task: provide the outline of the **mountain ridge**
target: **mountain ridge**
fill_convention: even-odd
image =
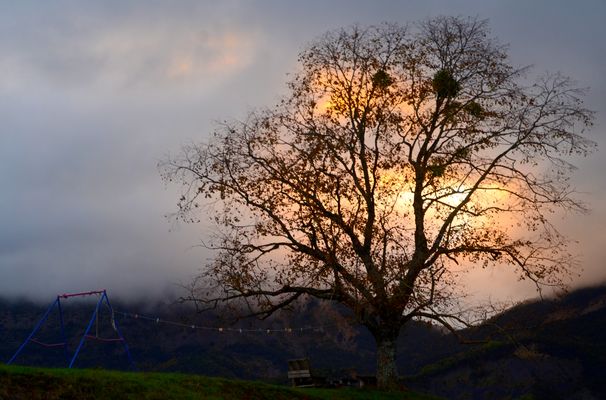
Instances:
[[[606,285],[576,290],[560,298],[530,301],[518,305],[494,317],[485,325],[460,331],[461,335],[474,339],[487,339],[483,345],[463,345],[453,336],[422,322],[412,323],[403,330],[399,340],[398,366],[406,384],[414,389],[454,399],[511,398],[570,398],[577,393],[587,399],[606,397],[606,388],[599,373],[606,368],[606,341],[603,334],[606,323]],[[205,375],[286,383],[287,359],[308,357],[316,373],[328,376],[341,376],[354,373],[368,375],[374,373],[375,349],[373,339],[365,329],[350,323],[351,316],[341,308],[310,301],[293,312],[284,312],[267,321],[241,320],[230,330],[219,331],[219,327],[228,327],[226,318],[216,311],[197,315],[190,306],[159,302],[157,307],[115,302],[115,310],[143,309],[161,320],[146,320],[118,314],[117,320],[140,370],[197,373]],[[0,358],[6,361],[26,337],[45,308],[34,303],[0,300]],[[75,366],[128,369],[124,351],[120,346],[86,341]],[[30,343],[16,363],[64,367],[65,357],[61,349],[41,349]],[[81,303],[65,308],[71,350],[81,334],[92,312],[91,304]],[[109,314],[101,318],[100,336],[116,334],[111,328]],[[51,341],[58,331],[58,324],[46,326],[41,338]],[[307,327],[304,331],[271,331],[289,327]],[[163,325],[162,320],[179,321],[183,326]],[[191,324],[210,329],[191,329]]]

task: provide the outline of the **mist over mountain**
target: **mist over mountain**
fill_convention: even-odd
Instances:
[[[244,1],[208,2],[185,0],[178,2],[147,2],[144,8],[121,1],[83,2],[59,0],[50,2],[5,1],[0,3],[0,93],[2,128],[0,136],[0,181],[4,188],[0,202],[0,293],[7,296],[25,295],[43,300],[59,292],[104,287],[126,298],[161,292],[168,282],[188,281],[212,254],[196,246],[214,230],[213,224],[175,226],[163,216],[176,211],[179,190],[162,183],[156,167],[158,160],[188,143],[208,140],[218,119],[242,119],[251,108],[272,106],[284,92],[289,77],[297,68],[297,52],[325,31],[353,24],[375,25],[385,21],[411,22],[438,15],[476,16],[489,19],[494,34],[511,48],[511,60],[516,66],[536,65],[536,73],[550,69],[576,78],[579,87],[590,87],[586,105],[597,112],[595,127],[587,135],[603,149],[606,144],[603,128],[606,124],[606,53],[604,49],[606,1],[588,0],[581,4],[559,0],[523,2],[514,6],[508,2],[438,0],[426,2],[363,1],[249,2]],[[581,242],[575,253],[584,256],[585,270],[574,284],[587,284],[606,278],[606,271],[601,265],[606,237],[606,209],[601,206],[606,195],[606,157],[599,156],[571,161],[579,168],[572,176],[572,187],[594,212],[552,221],[569,237]],[[497,270],[482,271],[470,286],[473,291],[488,289],[492,295],[503,288],[505,297],[524,298],[534,293],[532,287],[514,288],[516,280]]]
[[[143,303],[114,303],[115,317],[139,369],[147,371],[175,371],[197,373],[214,376],[285,381],[288,359],[309,357],[315,369],[327,373],[340,373],[346,370],[353,370],[366,375],[374,373],[375,351],[374,341],[365,328],[353,325],[347,311],[326,303],[311,301],[299,306],[296,310],[279,312],[268,320],[246,319],[234,323],[233,315],[213,311],[197,314],[189,305],[158,303],[153,306]],[[0,330],[4,339],[0,344],[0,359],[7,361],[31,331],[47,307],[24,300],[15,301],[1,300],[0,305]],[[421,323],[415,323],[402,332],[400,340],[408,349],[400,360],[400,369],[409,370],[434,358],[423,349],[447,342],[440,331]],[[87,340],[77,360],[75,366],[129,369],[129,364],[124,349],[120,344]],[[71,353],[75,349],[91,317],[95,305],[91,298],[89,301],[62,302],[66,335]],[[30,342],[15,363],[50,366],[64,366],[66,362],[63,348],[49,348]],[[45,344],[61,342],[59,319],[55,309],[35,337]],[[99,320],[95,322],[90,334],[105,338],[118,336],[111,326],[111,317],[108,311],[102,309]],[[405,345],[413,341],[415,346]]]
[[[481,342],[474,345],[462,344],[453,336],[424,323],[413,323],[400,334],[398,366],[407,386],[453,399],[504,399],[531,395],[536,399],[578,398],[597,399],[606,396],[602,373],[606,367],[606,340],[603,331],[606,326],[606,285],[577,290],[561,298],[526,302],[506,311],[479,327],[460,331],[461,336]],[[311,301],[292,311],[283,311],[268,320],[245,319],[234,323],[231,315],[215,312],[197,313],[188,305],[159,302],[155,304],[114,302],[115,318],[126,340],[139,371],[173,371],[286,383],[287,360],[308,357],[316,374],[333,377],[374,374],[375,344],[365,328],[356,326],[346,311],[327,303]],[[31,331],[47,307],[24,300],[1,300],[0,305],[0,360],[6,362]],[[121,343],[87,339],[75,363],[75,367],[131,368]],[[90,320],[94,306],[93,298],[85,301],[62,301],[71,356]],[[49,348],[30,342],[14,363],[62,367],[66,365],[66,355],[61,347]],[[49,344],[60,342],[58,317],[52,314],[35,337],[40,343]],[[89,334],[101,338],[116,338],[109,312],[103,310],[98,321],[94,321]]]

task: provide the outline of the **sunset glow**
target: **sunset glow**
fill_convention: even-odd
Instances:
[[[0,1],[0,364],[0,398],[132,398],[316,399],[606,399],[606,269],[604,260],[606,241],[606,46],[606,0],[564,1],[440,0],[174,1]]]
[[[2,258],[4,294],[13,295],[79,290],[101,280],[117,295],[159,290],[191,275],[208,255],[200,248],[190,248],[199,236],[211,235],[214,227],[172,226],[161,217],[174,209],[175,188],[163,188],[154,165],[164,154],[177,151],[179,144],[206,140],[214,128],[213,121],[242,118],[252,109],[273,104],[284,92],[285,84],[297,70],[297,53],[325,31],[354,23],[369,25],[387,21],[417,21],[431,15],[478,15],[489,20],[496,36],[509,45],[513,65],[537,65],[536,70],[559,70],[578,79],[580,87],[590,87],[588,105],[597,111],[596,127],[604,126],[603,82],[599,78],[606,63],[591,42],[602,35],[601,7],[552,7],[539,27],[531,15],[542,7],[532,3],[524,13],[506,4],[455,6],[446,1],[438,7],[406,4],[338,7],[324,4],[292,10],[286,5],[207,4],[151,5],[145,9],[125,5],[115,8],[95,4],[30,5],[20,2],[6,6],[0,14],[6,27],[0,60],[0,93],[5,102],[3,117],[5,124],[1,149],[5,167],[0,169],[0,179],[5,185],[3,224],[7,249]],[[601,175],[603,156],[570,160],[583,172],[573,173],[571,185],[593,211],[590,216],[556,215],[556,223],[571,237],[578,240],[584,271],[578,281],[586,284],[606,279],[602,265],[602,245],[606,240],[606,214],[600,206],[605,191]],[[398,213],[409,211],[412,200],[411,188],[401,184],[379,197],[383,208],[398,203]],[[508,194],[492,189],[476,195],[469,204],[518,205]],[[316,113],[336,112],[341,101],[327,93],[316,101]],[[469,183],[442,198],[449,207],[462,200]],[[515,229],[520,220],[490,222]],[[597,127],[588,134],[604,146]],[[533,297],[534,287],[514,290]],[[44,212],[32,202],[42,199],[46,205]],[[114,283],[117,273],[124,278]]]

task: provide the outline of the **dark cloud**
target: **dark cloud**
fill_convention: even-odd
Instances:
[[[592,87],[587,104],[598,112],[597,125],[589,135],[605,148],[606,83],[602,72],[606,70],[605,28],[601,20],[606,13],[606,6],[600,1],[575,4],[562,1],[513,2],[459,1],[396,2],[388,1],[331,1],[288,2],[278,1],[176,2],[68,1],[0,3],[0,207],[0,294],[46,297],[59,292],[105,287],[122,296],[160,293],[193,274],[209,255],[195,246],[212,227],[173,226],[162,216],[174,210],[178,189],[164,186],[156,170],[156,162],[188,141],[205,139],[214,119],[243,116],[250,107],[272,104],[285,89],[286,73],[295,69],[297,51],[327,30],[356,23],[373,24],[384,21],[411,22],[435,15],[468,15],[489,18],[494,32],[503,42],[510,43],[512,60],[519,65],[534,64],[537,71],[558,70],[575,77],[580,85]],[[587,283],[606,278],[602,262],[606,211],[600,200],[606,195],[605,157],[599,152],[587,160],[576,160],[575,185],[594,211],[590,216],[569,216],[561,225],[580,242],[578,250],[585,258],[585,271],[578,282]],[[527,287],[500,290],[502,295],[521,296],[528,294]]]

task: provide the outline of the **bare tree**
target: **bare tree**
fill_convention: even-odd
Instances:
[[[210,212],[220,228],[212,246],[219,251],[198,282],[207,288],[221,288],[204,292],[194,288],[189,299],[212,303],[245,300],[254,305],[256,314],[266,316],[306,295],[346,304],[377,341],[377,372],[379,387],[390,388],[397,384],[396,343],[401,328],[412,319],[432,319],[452,330],[468,321],[458,310],[460,272],[479,266],[495,265],[513,268],[521,279],[531,279],[538,287],[563,284],[576,267],[565,249],[566,241],[549,222],[548,215],[559,209],[583,211],[567,181],[571,167],[563,158],[574,154],[586,155],[595,145],[581,135],[592,122],[592,113],[582,105],[583,92],[560,74],[543,75],[534,84],[527,84],[526,69],[515,69],[507,60],[506,48],[489,36],[486,20],[440,17],[419,23],[411,28],[390,23],[366,28],[356,26],[328,33],[300,53],[300,69],[289,83],[289,95],[273,108],[252,112],[245,121],[222,124],[207,144],[186,146],[180,155],[161,164],[163,178],[184,184],[177,215],[185,221],[199,221],[200,209]]]

